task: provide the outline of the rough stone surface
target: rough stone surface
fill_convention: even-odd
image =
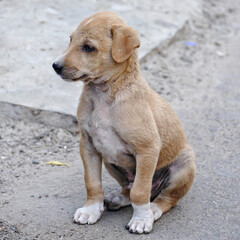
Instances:
[[[101,220],[93,226],[73,224],[72,219],[75,210],[84,204],[86,197],[83,168],[79,155],[78,145],[79,135],[74,135],[65,129],[38,122],[34,122],[24,119],[11,119],[0,115],[0,238],[9,240],[26,239],[41,239],[48,240],[67,239],[71,240],[88,239],[163,239],[200,240],[204,239],[219,240],[238,240],[240,235],[239,225],[240,205],[240,170],[239,166],[240,150],[240,113],[239,108],[240,90],[240,6],[236,0],[224,1],[202,0],[202,9],[203,15],[199,18],[193,18],[190,23],[192,31],[191,35],[174,43],[165,49],[156,49],[143,60],[141,65],[143,74],[148,80],[151,86],[167,100],[177,112],[182,120],[190,143],[196,151],[197,174],[195,182],[189,193],[170,211],[162,216],[154,225],[153,231],[148,235],[133,235],[123,228],[131,218],[132,210],[130,206],[114,212],[105,211]],[[106,194],[119,189],[118,184],[103,170],[103,183]],[[53,160],[64,162],[70,164],[70,168],[63,166],[49,166],[44,163]],[[38,160],[39,164],[32,164],[33,159]],[[188,42],[194,42],[193,46],[189,46]]]
[[[82,90],[82,83],[72,84],[66,83],[55,74],[51,66],[55,58],[64,52],[68,44],[69,36],[74,29],[85,17],[89,16],[98,11],[109,10],[116,12],[125,19],[128,24],[132,26],[139,32],[142,44],[139,53],[141,59],[144,56],[153,48],[157,46],[162,42],[172,38],[176,32],[180,30],[191,16],[199,13],[199,0],[188,0],[176,1],[172,0],[152,1],[142,1],[128,0],[112,1],[108,0],[98,1],[94,0],[84,1],[73,0],[73,1],[62,0],[44,1],[39,0],[35,1],[27,0],[23,3],[16,0],[9,1],[0,1],[0,32],[1,36],[0,41],[0,56],[1,60],[0,65],[0,101],[3,101],[35,108],[59,112],[67,114],[75,115],[79,97]]]

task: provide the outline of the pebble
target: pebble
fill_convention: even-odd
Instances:
[[[49,14],[55,15],[58,14],[58,11],[54,10],[56,9],[51,8],[47,8],[45,11]]]
[[[17,227],[17,226],[14,225],[10,227],[13,232],[14,230],[14,232],[19,234],[20,233]]]
[[[143,68],[144,70],[148,70],[149,69],[148,66],[144,66]]]
[[[226,54],[225,53],[220,51],[216,51],[216,54],[220,57],[224,57]]]
[[[32,163],[35,164],[39,164],[39,161],[37,160],[32,160]]]
[[[184,55],[180,58],[180,59],[185,62],[190,63],[192,63],[192,61],[188,56]]]
[[[163,78],[165,78],[165,79],[169,77],[169,76],[165,74],[164,73]]]
[[[221,43],[220,43],[216,41],[213,43],[217,46],[221,46]]]
[[[41,112],[41,110],[35,109],[33,109],[32,112],[33,115],[35,116],[40,114]]]

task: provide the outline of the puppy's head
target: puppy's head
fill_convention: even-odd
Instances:
[[[70,36],[70,42],[68,47],[64,54],[58,57],[52,65],[57,74],[58,74],[64,79],[68,81],[74,81],[81,80],[84,82],[101,82],[106,81],[118,72],[120,68],[132,54],[134,50],[140,46],[140,41],[137,32],[126,24],[119,16],[111,12],[100,12],[84,20]]]

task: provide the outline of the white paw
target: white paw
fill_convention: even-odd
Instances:
[[[108,193],[105,197],[104,202],[108,209],[109,210],[116,210],[120,208],[125,206],[130,205],[130,199],[125,196],[119,193]]]
[[[154,221],[158,220],[162,215],[162,211],[158,206],[157,204],[152,202],[151,204],[150,202],[150,207],[152,211],[154,217]]]
[[[82,224],[93,224],[97,222],[97,220],[99,220],[102,214],[104,209],[103,204],[103,202],[97,202],[91,205],[85,206],[81,208],[77,209],[74,215],[74,222]]]
[[[150,203],[138,206],[132,203],[133,209],[134,209],[133,216],[129,223],[128,222],[127,228],[130,232],[135,233],[141,234],[144,233],[150,233],[153,227],[154,218],[153,213],[150,207]]]

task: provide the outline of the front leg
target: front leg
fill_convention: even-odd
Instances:
[[[116,119],[115,124],[119,134],[126,143],[133,148],[134,156],[136,160],[136,173],[133,186],[130,192],[130,199],[134,210],[132,218],[127,226],[130,232],[139,233],[147,233],[152,230],[154,219],[153,212],[150,207],[150,200],[153,176],[156,168],[162,144],[160,137],[158,128],[151,108],[148,101],[148,97],[144,98],[142,94],[131,96],[131,105],[128,100],[121,103],[117,109],[115,119]]]
[[[101,175],[102,163],[102,159],[98,154],[91,141],[86,133],[82,133],[80,144],[80,151],[81,157],[83,161],[85,173],[85,182],[87,193],[87,200],[85,204],[82,208],[77,209],[74,215],[74,222],[82,224],[93,224],[99,220],[103,212],[104,208],[103,201],[104,197],[104,193],[102,187]]]
[[[140,233],[148,233],[152,231],[154,220],[154,216],[150,206],[150,202],[152,183],[152,179],[155,171],[160,149],[160,142],[156,144],[157,140],[151,147],[145,147],[143,153],[141,150],[137,155],[137,159],[136,174],[133,186],[130,192],[130,198],[134,210],[132,218],[128,224],[127,228],[130,232],[142,234]]]

